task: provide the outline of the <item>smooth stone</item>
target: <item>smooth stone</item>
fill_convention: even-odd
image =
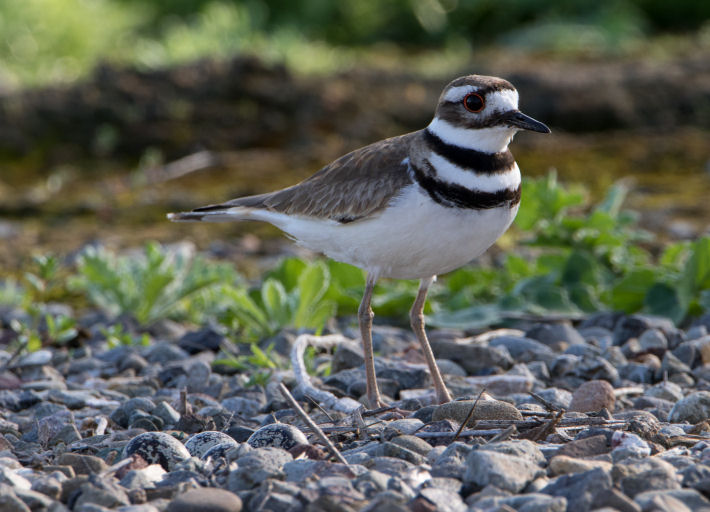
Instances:
[[[388,475],[373,469],[368,471],[365,473],[356,477],[353,484],[354,488],[361,492],[366,498],[371,499],[376,495],[386,490],[391,477]]]
[[[248,398],[236,396],[229,397],[222,400],[221,405],[228,411],[237,414],[241,416],[250,417],[256,416],[262,408],[262,405],[260,401]]]
[[[440,371],[444,375],[452,375],[464,377],[467,376],[467,372],[462,366],[455,362],[448,359],[436,359],[437,365]]]
[[[164,365],[167,363],[175,361],[182,361],[189,358],[189,354],[178,346],[171,343],[164,342],[162,343],[157,343],[150,348],[144,356],[149,363],[154,364],[160,364]]]
[[[418,465],[424,464],[426,461],[426,457],[414,451],[397,444],[390,442],[386,442],[379,445],[378,449],[374,452],[376,456],[391,457],[398,458],[413,464]]]
[[[450,490],[433,487],[427,487],[419,490],[419,495],[415,498],[415,502],[410,504],[413,510],[417,510],[415,503],[419,499],[423,500],[422,507],[430,507],[433,505],[435,510],[439,512],[465,512],[469,509],[458,493],[452,493]],[[427,511],[427,508],[422,509]]]
[[[614,388],[607,381],[601,380],[593,380],[582,384],[573,394],[570,404],[570,410],[578,412],[596,412],[604,408],[610,411],[614,411],[615,401]]]
[[[537,340],[545,345],[554,349],[558,349],[563,344],[571,345],[576,344],[584,344],[585,341],[582,335],[568,322],[563,322],[559,323],[542,323],[534,326],[526,332],[526,336]]]
[[[468,422],[467,426],[472,426],[477,420],[523,420],[522,414],[512,404],[496,400],[479,400]],[[432,414],[432,420],[437,421],[447,419],[451,419],[461,423],[466,419],[476,400],[461,400],[446,403],[439,406]]]
[[[623,316],[615,325],[613,331],[615,345],[621,345],[631,338],[639,338],[643,332],[649,329],[654,328],[658,329],[665,333],[675,332],[675,327],[672,321],[666,318],[656,317],[648,315],[642,315],[634,314]]]
[[[131,439],[124,448],[123,453],[123,457],[128,457],[134,454],[140,455],[144,460],[150,464],[156,463],[161,465],[167,471],[171,471],[181,462],[190,458],[191,456],[189,452],[182,443],[172,436],[162,432],[146,432]]]
[[[11,367],[16,368],[20,368],[32,366],[41,366],[50,364],[52,360],[52,350],[40,349],[19,358],[19,360]]]
[[[653,464],[650,468],[637,472],[635,470],[641,468],[645,468],[645,465],[638,464],[632,459],[627,459],[630,461],[628,465],[635,465],[634,469],[632,469],[630,474],[618,480],[621,490],[628,496],[632,498],[641,493],[649,491],[680,489],[680,483],[674,467],[665,461],[660,460],[653,460]]]
[[[117,507],[130,505],[130,500],[124,489],[114,480],[109,478],[99,478],[95,475],[91,475],[88,482],[83,483],[79,488],[79,494],[74,503],[73,510],[79,510],[84,505],[97,505],[111,509]]]
[[[225,336],[210,327],[199,329],[199,330],[187,332],[179,339],[177,343],[179,347],[191,354],[195,354],[205,350],[218,351],[222,344],[226,340]]]
[[[652,512],[662,511],[675,512],[707,510],[710,506],[710,501],[697,491],[693,489],[675,489],[673,490],[653,490],[641,493],[635,496],[634,501],[640,505],[643,512]]]
[[[503,512],[515,511],[538,512],[565,512],[567,510],[567,500],[563,497],[554,497],[538,493],[527,493],[523,495],[511,496],[499,496],[485,497],[480,499],[475,502],[476,512],[480,510],[493,510]]]
[[[479,446],[477,450],[490,451],[520,457],[525,459],[533,463],[540,465],[544,464],[546,460],[545,456],[536,444],[528,440],[509,440],[490,443]]]
[[[596,436],[586,437],[581,439],[577,439],[564,444],[554,455],[564,455],[577,458],[587,457],[591,457],[611,452],[611,447],[606,435],[594,435]]]
[[[195,434],[186,440],[184,446],[192,456],[200,458],[209,450],[213,447],[224,443],[228,443],[236,447],[238,444],[231,436],[219,431],[205,431]]]
[[[431,472],[434,477],[453,478],[461,480],[466,470],[466,459],[474,447],[458,441],[452,443],[446,447],[442,446],[437,447],[430,452],[428,458],[431,462],[432,468]]]
[[[676,402],[683,398],[684,394],[681,387],[674,383],[667,381],[663,381],[647,389],[644,393],[644,395],[649,397],[658,398],[672,402]]]
[[[281,423],[273,423],[262,427],[257,430],[251,435],[247,441],[249,445],[255,448],[267,447],[280,448],[288,450],[297,445],[305,444],[309,444],[305,435],[296,427],[292,425]]]
[[[516,336],[501,336],[490,340],[489,346],[499,348],[503,347],[507,350],[515,361],[525,363],[540,360],[549,361],[555,357],[553,350],[548,346],[534,339]]]
[[[535,479],[545,475],[545,471],[537,464],[523,457],[487,450],[472,450],[466,460],[466,469],[462,479],[464,483],[480,489],[490,484],[504,490],[515,493],[519,492]]]
[[[707,420],[710,416],[710,392],[706,391],[697,391],[681,399],[675,404],[668,417],[668,421],[672,423],[678,423],[687,422],[692,424],[696,424],[702,421]]]
[[[286,450],[272,447],[263,447],[254,449],[237,460],[238,467],[229,473],[227,481],[227,489],[235,493],[252,489],[268,478],[274,478],[281,479],[285,476],[283,470],[283,466],[294,459]]]
[[[76,475],[86,475],[98,473],[105,471],[108,467],[104,460],[98,457],[90,455],[79,454],[67,452],[61,455],[57,458],[56,463],[61,466],[67,466],[71,467]]]
[[[331,373],[333,374],[346,369],[355,368],[359,367],[364,364],[364,355],[361,343],[357,341],[347,341],[338,345],[332,359]]]
[[[612,490],[612,480],[609,472],[599,468],[587,472],[562,475],[550,481],[550,483],[540,490],[541,493],[553,496],[560,496],[566,498],[567,502],[567,510],[574,511],[583,511],[590,510],[605,505],[601,503],[604,495]]]
[[[663,332],[655,328],[644,330],[639,339],[639,343],[643,352],[653,352],[659,354],[664,353],[668,348],[668,341]]]
[[[398,445],[426,457],[433,447],[423,439],[420,438],[413,435],[401,435],[391,439],[391,443]]]
[[[569,411],[569,409],[573,394],[566,390],[558,388],[548,388],[536,391],[536,394],[555,406]],[[518,406],[525,404],[541,404],[538,400],[528,394],[526,394],[521,397],[521,401],[516,402]]]
[[[488,372],[493,368],[509,369],[513,364],[513,360],[509,352],[504,348],[491,347],[489,346],[445,340],[432,340],[431,343],[433,351],[437,359],[448,359],[458,364],[469,374],[474,375],[484,372]]]
[[[17,469],[12,469],[8,467],[0,467],[0,483],[8,485],[12,487],[16,490],[21,489],[29,490],[31,488],[31,484],[29,480],[19,474]]]
[[[192,489],[175,497],[167,507],[166,512],[239,512],[242,510],[242,500],[235,494],[229,491],[223,489],[207,487],[201,487],[196,489]]]
[[[663,356],[661,367],[656,373],[657,378],[661,378],[667,374],[670,379],[677,374],[691,374],[691,368],[672,353],[673,352],[668,351]]]
[[[497,396],[507,396],[516,393],[526,393],[532,390],[535,383],[535,378],[532,374],[524,375],[519,375],[501,374],[503,375],[479,376],[474,376],[466,377],[465,381],[468,385],[465,392],[471,393],[472,392],[477,393],[483,390]]]
[[[611,471],[612,467],[612,463],[599,460],[588,460],[576,458],[564,455],[557,455],[551,459],[548,466],[548,470],[551,476],[556,476],[564,474],[576,473],[580,473],[599,468],[605,471]]]
[[[395,434],[400,433],[405,435],[409,435],[413,434],[419,430],[424,426],[424,422],[416,418],[404,418],[401,419],[390,421],[385,428],[384,433],[386,437],[389,434]]]
[[[10,486],[0,483],[0,512],[31,512],[31,509],[15,494]]]
[[[164,425],[169,426],[175,425],[180,419],[180,414],[168,403],[164,401],[160,401],[152,411],[153,415],[159,418],[163,421]]]

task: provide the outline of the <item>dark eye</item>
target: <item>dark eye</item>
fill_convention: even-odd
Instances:
[[[482,111],[485,107],[485,103],[482,96],[477,93],[469,93],[464,97],[463,102],[464,107],[469,111],[473,113],[477,113]]]

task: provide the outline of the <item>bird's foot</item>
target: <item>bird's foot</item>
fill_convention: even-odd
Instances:
[[[390,408],[390,405],[382,400],[380,396],[368,397],[367,402],[369,409],[370,410],[383,409]]]
[[[436,392],[437,403],[442,404],[447,403],[452,401],[452,398],[450,394],[446,388],[442,388],[444,389],[437,389]]]

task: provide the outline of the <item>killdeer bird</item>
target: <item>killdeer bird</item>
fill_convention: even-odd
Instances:
[[[549,127],[518,111],[518,92],[508,81],[494,77],[471,75],[458,78],[447,85],[440,96],[433,120],[422,130],[377,142],[344,155],[302,182],[279,191],[241,198],[167,216],[172,221],[218,221],[259,220],[275,225],[303,246],[367,271],[366,286],[358,314],[365,359],[367,399],[371,408],[383,406],[377,384],[374,366],[371,331],[374,316],[370,305],[374,286],[379,278],[420,279],[419,290],[410,312],[411,326],[420,343],[432,377],[437,399],[443,403],[451,400],[426,336],[423,312],[427,291],[437,275],[456,269],[482,254],[507,230],[516,215],[521,197],[521,174],[508,146],[517,130],[550,133]]]

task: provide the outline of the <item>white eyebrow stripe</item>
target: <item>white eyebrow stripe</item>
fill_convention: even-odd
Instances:
[[[457,102],[462,100],[466,95],[476,91],[480,88],[472,85],[465,85],[463,86],[458,86],[450,88],[446,93],[443,98],[444,101]]]

